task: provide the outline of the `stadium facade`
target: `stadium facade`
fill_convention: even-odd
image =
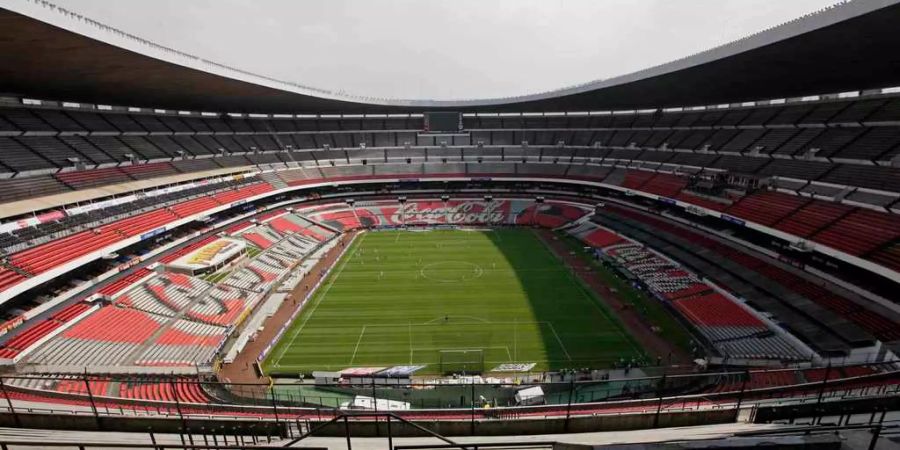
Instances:
[[[310,428],[343,416],[342,401],[297,393],[291,383],[259,384],[259,372],[242,382],[241,369],[261,370],[278,344],[326,276],[362,229],[525,226],[551,230],[563,242],[578,242],[596,269],[625,280],[622,289],[652,300],[650,311],[634,305],[611,312],[621,322],[655,320],[654,310],[675,321],[662,335],[636,330],[636,339],[654,358],[615,366],[618,371],[641,368],[643,376],[617,379],[573,366],[541,375],[542,405],[517,398],[519,378],[458,382],[472,390],[442,403],[420,393],[441,390],[403,366],[322,374],[320,378],[363,399],[353,404],[367,411],[394,400],[385,385],[415,385],[396,420],[414,420],[446,434],[564,432],[746,420],[771,421],[790,416],[787,409],[809,416],[882,411],[895,407],[900,310],[900,72],[899,1],[846,2],[711,50],[628,75],[535,95],[500,99],[437,101],[353,97],[267,78],[154,44],[44,1],[0,1],[0,276],[0,299],[5,319],[0,340],[1,387],[14,423],[50,420],[22,410],[36,403],[93,414],[97,428],[123,426],[108,411],[149,411],[183,431],[193,421],[253,417],[285,437],[303,420]],[[684,330],[686,347],[661,353],[674,328]],[[508,419],[544,416],[551,425],[537,430]],[[536,327],[572,359],[556,329]],[[667,365],[680,352],[702,365]],[[817,410],[797,412],[796,404],[812,400]],[[175,265],[190,267],[193,276],[165,269]],[[637,422],[599,419],[626,414]],[[282,321],[263,331],[268,315]],[[360,419],[356,434],[373,433]],[[494,398],[491,409],[475,403]]]

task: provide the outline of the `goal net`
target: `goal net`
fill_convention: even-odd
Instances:
[[[484,370],[484,353],[483,349],[449,349],[439,351],[439,364],[440,372],[444,374],[469,374],[482,373]]]

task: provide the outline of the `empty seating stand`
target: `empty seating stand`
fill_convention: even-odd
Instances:
[[[641,245],[613,233],[591,222],[587,222],[567,230],[587,244],[598,248],[646,284],[649,290],[668,300],[676,310],[696,327],[720,353],[726,356],[737,358],[798,361],[807,357],[784,338],[772,332],[769,327],[756,316],[727,297],[715,291],[693,274],[658,256]]]
[[[101,249],[106,246],[122,239],[121,235],[114,231],[107,230],[103,231],[86,231],[44,244],[15,254],[10,257],[10,262],[16,266],[32,274],[39,274],[60,265],[71,261],[76,258]]]
[[[111,297],[129,288],[134,284],[143,279],[149,276],[152,272],[145,268],[141,268],[126,276],[119,279],[114,282],[107,285],[97,291],[100,294]]]
[[[770,226],[782,219],[792,214],[800,207],[809,202],[809,199],[792,195],[776,192],[768,191],[764,191],[748,195],[726,210],[728,214],[755,222],[763,225]]]
[[[814,200],[801,208],[775,225],[776,228],[800,237],[808,237],[815,233],[822,228],[851,212],[855,208],[845,205],[834,203]]]
[[[8,268],[0,266],[0,291],[23,281],[27,278],[20,273]]]
[[[666,174],[658,174],[647,180],[646,183],[641,186],[640,190],[666,197],[674,198],[687,184],[687,179],[684,177]]]
[[[89,304],[82,302],[78,302],[63,309],[49,318],[41,321],[34,325],[22,331],[15,330],[16,335],[5,343],[0,350],[0,358],[12,358],[18,355],[60,327],[78,316],[90,308]]]
[[[764,330],[766,328],[761,321],[734,303],[718,293],[710,293],[705,295],[692,296],[674,302],[675,307],[693,322],[699,325],[722,327],[752,327]]]
[[[67,185],[75,189],[81,189],[98,186],[132,181],[132,178],[118,168],[114,167],[84,171],[62,172],[55,175],[58,180]]]
[[[176,214],[166,208],[161,208],[156,210],[141,214],[109,224],[100,228],[100,232],[117,232],[126,237],[134,236],[144,232],[153,230],[179,218]]]
[[[4,202],[20,200],[33,197],[47,196],[70,191],[70,188],[52,176],[48,175],[40,175],[20,178],[4,179],[0,181],[0,202]]]
[[[177,378],[167,379],[129,380],[119,384],[118,397],[130,399],[172,402],[203,404],[210,403],[211,399],[205,392],[199,382],[191,379]]]
[[[170,207],[171,211],[178,216],[183,218],[186,217],[221,206],[223,205],[213,198],[207,197],[206,196],[180,203]]]
[[[870,255],[869,259],[884,266],[892,269],[900,273],[900,242],[890,245],[880,250],[875,251]]]
[[[900,338],[900,329],[896,323],[889,319],[865,308],[861,305],[828,290],[802,277],[735,248],[698,233],[637,211],[609,205],[606,207],[617,214],[651,225],[662,232],[669,233],[720,254],[748,269],[761,274],[774,283],[777,283],[823,307],[833,311],[871,333],[876,337],[886,342]],[[844,231],[852,236],[845,238],[853,245],[857,245],[862,238],[857,236],[862,228],[855,231]],[[877,213],[862,209],[861,215],[866,216]],[[834,245],[844,245],[838,242]]]
[[[857,209],[851,213],[845,215],[836,222],[812,236],[813,240],[853,255],[862,256],[875,249],[900,237],[900,221],[896,215],[877,212],[865,209]]]
[[[267,183],[257,183],[252,185],[225,192],[220,193],[213,196],[215,200],[223,204],[229,204],[240,200],[274,190],[271,185]]]
[[[0,163],[5,167],[4,172],[22,172],[56,168],[48,160],[34,153],[13,138],[0,136]]]
[[[154,163],[152,164],[140,164],[121,167],[122,172],[135,179],[146,179],[163,176],[177,174],[178,172],[170,163]]]

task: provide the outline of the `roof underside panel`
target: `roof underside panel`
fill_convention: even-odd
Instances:
[[[800,33],[790,33],[790,24],[775,30],[786,37],[761,46],[748,45],[745,50],[721,52],[721,57],[687,58],[670,69],[652,70],[600,82],[588,86],[520,98],[456,102],[406,101],[375,103],[319,97],[256,84],[164,61],[113,45],[4,9],[0,9],[0,90],[4,94],[75,102],[201,111],[281,113],[385,113],[445,109],[468,111],[596,111],[703,105],[793,97],[900,85],[900,34],[895,31],[900,19],[900,5],[893,1],[881,0],[875,10]]]

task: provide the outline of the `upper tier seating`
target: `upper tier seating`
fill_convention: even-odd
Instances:
[[[815,163],[835,168],[826,158],[852,162],[840,165],[856,169],[872,167],[858,162],[889,162],[900,153],[900,128],[896,124],[897,94],[793,103],[777,107],[769,105],[649,114],[619,114],[609,117],[571,115],[562,120],[557,117],[464,118],[465,128],[486,145],[507,145],[496,154],[506,162],[567,161],[571,150],[521,149],[519,145],[523,140],[535,145],[554,145],[561,140],[567,145],[591,146],[598,143],[611,148],[591,151],[597,158],[620,161],[649,161],[711,167],[752,174],[795,162],[768,158],[772,155],[801,157],[812,149],[818,149]],[[177,160],[164,163],[172,172],[249,164],[279,164],[318,160],[308,150],[322,148],[326,143],[333,148],[351,148],[362,160],[400,162],[407,158],[427,157],[430,162],[467,158],[475,153],[462,154],[456,149],[371,150],[371,146],[396,147],[409,140],[412,146],[438,145],[433,137],[417,134],[423,127],[422,119],[361,120],[348,118],[293,119],[256,117],[223,119],[214,117],[74,109],[37,108],[26,106],[0,108],[0,163],[0,171],[13,172],[70,168],[74,157],[90,167],[97,164],[128,164],[131,158],[138,161]],[[703,154],[657,151],[664,143],[668,149],[708,149],[715,153]],[[867,177],[849,173],[850,184],[865,183],[865,187],[879,188]],[[523,167],[523,174],[535,170],[559,171],[558,165],[549,164]],[[194,156],[220,155],[223,151],[248,154],[192,160]],[[324,159],[345,158],[350,154],[336,150]],[[815,179],[824,172],[807,172],[802,178]],[[297,151],[286,153],[253,153],[285,150],[289,146]],[[367,143],[368,150],[358,151],[360,143]],[[841,173],[827,175],[835,181]]]
[[[10,262],[16,266],[32,274],[38,274],[51,269],[57,266],[71,261],[76,258],[101,249],[117,241],[121,240],[122,236],[113,230],[97,231],[86,231],[44,244],[15,254],[10,257]]]
[[[27,198],[45,196],[70,191],[70,188],[53,177],[48,175],[36,176],[0,180],[0,202],[8,202],[20,200]]]
[[[83,189],[96,186],[116,183],[120,183],[132,181],[130,176],[118,168],[106,168],[87,171],[65,172],[58,173],[56,177],[58,180],[75,189]]]

